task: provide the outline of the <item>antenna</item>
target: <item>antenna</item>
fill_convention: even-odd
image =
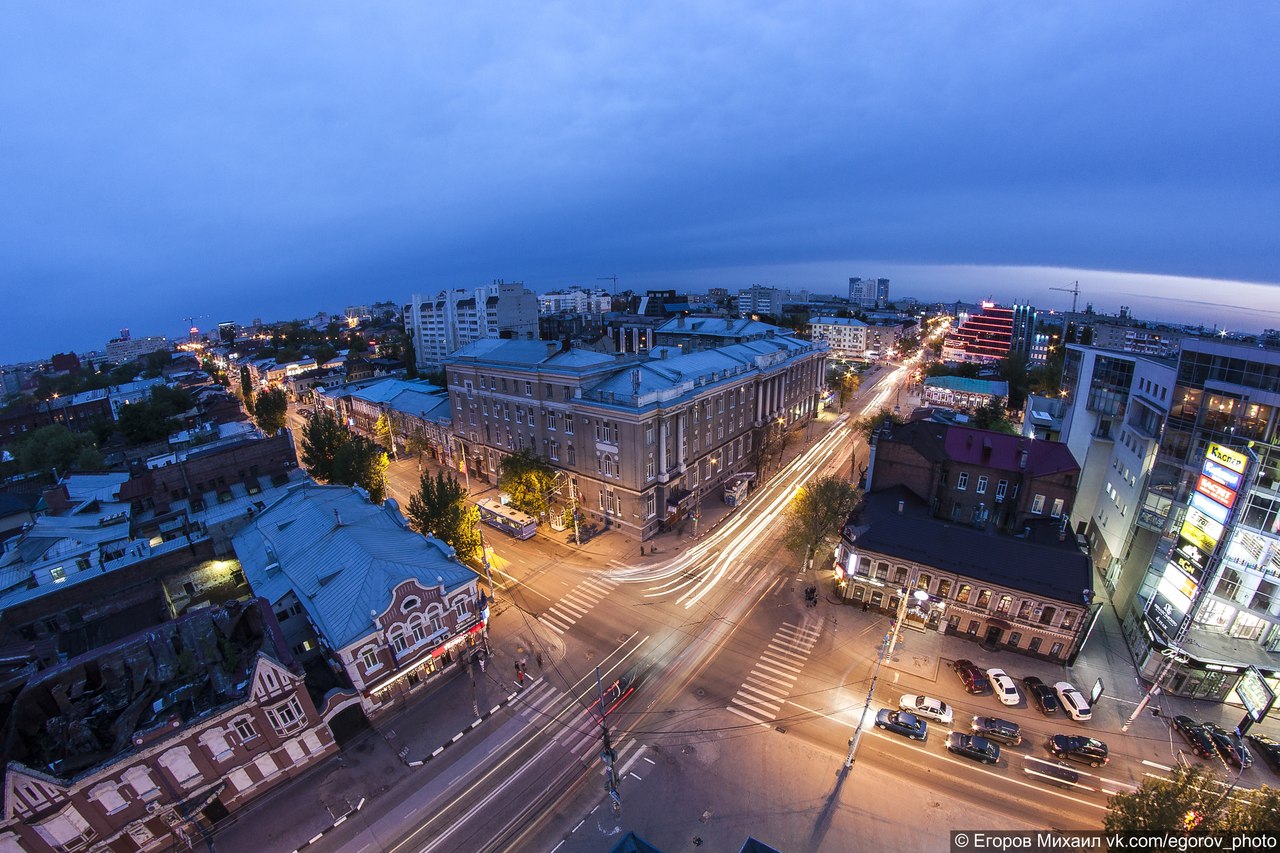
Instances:
[[[1066,292],[1073,294],[1072,313],[1076,313],[1077,307],[1077,301],[1080,294],[1079,282],[1076,280],[1073,284],[1073,288],[1057,287],[1047,288],[1050,290]]]
[[[610,276],[604,277],[597,277],[597,281],[604,280],[608,280],[612,282],[613,286],[613,296],[617,297],[617,284],[618,278],[616,274]]]

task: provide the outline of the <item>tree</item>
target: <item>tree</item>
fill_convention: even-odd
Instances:
[[[861,376],[845,365],[834,365],[828,373],[828,386],[838,394],[839,409],[843,410],[849,396],[856,392],[860,386]]]
[[[421,475],[419,492],[410,497],[406,513],[412,528],[425,535],[433,535],[453,547],[460,559],[471,559],[480,547],[479,510],[467,502],[467,490],[453,477],[440,472],[434,478],[428,474]]]
[[[284,389],[272,388],[260,394],[254,406],[254,417],[259,428],[268,436],[274,436],[286,423],[287,401]]]
[[[1013,427],[1008,418],[1008,413],[1001,398],[993,397],[988,403],[976,410],[973,415],[973,423],[977,428],[1012,434],[1017,434],[1017,430]]]
[[[248,365],[241,365],[240,370],[240,384],[241,396],[246,412],[253,415],[254,405],[252,383]]]
[[[1251,790],[1227,785],[1203,765],[1177,766],[1169,778],[1147,776],[1137,791],[1114,794],[1108,801],[1109,811],[1104,821],[1106,832],[1154,832],[1178,834],[1216,832],[1275,832],[1280,829],[1280,812],[1275,811],[1280,801],[1280,792],[1267,787]]]
[[[376,422],[374,428],[375,441],[390,454],[392,458],[396,458],[394,424],[386,413],[382,413]]]
[[[381,504],[386,497],[386,472],[389,462],[387,455],[377,444],[362,436],[348,433],[348,439],[339,446],[334,456],[331,482],[358,486],[366,490],[374,504]]]
[[[807,569],[814,554],[821,552],[837,537],[842,526],[861,500],[861,494],[852,484],[837,476],[828,475],[811,481],[795,493],[787,507],[783,543],[789,549],[798,554],[803,554],[803,566]]]
[[[886,422],[896,425],[900,425],[904,422],[902,418],[887,408],[884,408],[875,413],[855,420],[853,424],[853,430],[869,442],[873,434]]]
[[[508,456],[502,460],[498,485],[501,490],[509,495],[509,504],[515,508],[538,517],[549,510],[549,496],[555,488],[554,471],[548,463],[526,449]]]
[[[335,459],[340,448],[347,442],[349,433],[345,427],[333,413],[326,410],[317,410],[304,426],[301,445],[302,453],[302,462],[312,477],[321,482],[329,482],[333,480]]]
[[[63,473],[73,466],[84,469],[102,468],[103,460],[90,435],[82,433],[73,433],[60,423],[36,429],[24,437],[16,446],[14,456],[20,472],[30,472],[53,468]]]

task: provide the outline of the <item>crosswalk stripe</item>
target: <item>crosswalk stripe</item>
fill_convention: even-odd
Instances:
[[[540,621],[547,627],[559,634],[565,634],[565,629],[560,627],[549,619],[546,618],[544,613],[543,617],[540,617]]]
[[[735,699],[745,704],[750,703],[751,706],[766,710],[771,714],[775,714],[780,706],[780,703],[767,702],[751,694],[741,690],[735,695]]]
[[[766,650],[761,654],[773,654],[784,660],[789,660],[792,662],[804,663],[808,656],[795,651],[775,642],[770,642]]]
[[[755,680],[763,686],[771,686],[765,682],[770,682],[774,685],[774,689],[789,689],[792,685],[782,679],[772,675],[753,670],[747,677],[747,681]]]
[[[798,633],[811,635],[816,638],[820,631],[814,628],[806,626],[800,626],[784,622],[783,625],[784,628],[789,628]]]
[[[768,693],[760,688],[745,682],[740,689],[739,694],[743,691],[748,691],[749,693],[756,694],[766,699],[772,700],[780,704],[786,701],[785,697],[781,697]]]
[[[579,618],[587,612],[590,608],[570,601],[566,599],[562,599],[554,606],[573,614],[575,618]]]
[[[802,671],[802,667],[795,665],[796,662],[780,658],[776,655],[764,651],[759,658],[760,662],[788,672],[798,673]]]
[[[732,706],[728,706],[726,710],[735,714],[753,723],[761,726],[765,728],[769,728],[768,724],[753,716],[752,716],[741,710]]]
[[[599,580],[589,579],[584,581],[579,585],[578,589],[588,588],[598,591],[602,596],[608,594],[617,586],[618,582],[611,580],[607,581]]]
[[[817,637],[809,635],[799,635],[784,631],[779,631],[774,640],[785,643],[803,649],[807,652],[816,643]]]
[[[770,666],[762,660],[755,665],[754,669],[759,670],[767,670],[770,672],[774,672],[786,679],[796,680],[795,672],[801,671],[796,669],[793,673],[778,669],[776,666]]]
[[[577,619],[561,613],[552,608],[542,614],[542,618],[566,630],[571,627],[576,623]]]
[[[739,697],[735,696],[731,701],[731,704],[736,705],[745,709],[756,712],[762,718],[769,721],[773,718],[771,713],[764,709],[756,707],[741,700]]]

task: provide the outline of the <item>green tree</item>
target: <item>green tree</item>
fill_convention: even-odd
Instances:
[[[349,434],[346,428],[332,412],[317,409],[314,415],[305,424],[301,441],[302,463],[312,477],[321,482],[333,482],[335,461],[339,449],[348,442]]]
[[[254,407],[254,417],[259,428],[268,436],[274,436],[286,423],[287,401],[284,389],[272,388],[260,393]]]
[[[875,413],[855,420],[853,424],[853,430],[869,442],[871,437],[886,421],[898,425],[904,422],[902,418],[886,408],[884,408]]]
[[[555,488],[554,471],[549,464],[527,449],[508,456],[502,460],[498,484],[500,489],[509,495],[509,504],[515,508],[538,517],[549,510],[549,496]]]
[[[1203,765],[1176,767],[1170,777],[1147,776],[1136,791],[1115,794],[1108,801],[1109,811],[1103,823],[1106,832],[1147,832],[1178,833],[1190,830],[1203,831],[1226,828],[1222,821],[1227,812],[1221,811],[1226,789],[1220,780]],[[1243,798],[1249,793],[1241,788],[1233,793]]]
[[[102,468],[103,460],[90,435],[82,433],[73,433],[60,423],[35,429],[18,442],[14,455],[19,470],[23,473],[55,468],[62,474],[72,467],[87,469]]]
[[[1008,419],[1008,413],[1001,398],[995,397],[974,412],[972,423],[978,428],[1005,433],[1014,434],[1018,432]]]
[[[461,560],[473,559],[480,547],[479,510],[467,501],[467,490],[454,478],[439,471],[434,478],[428,474],[421,475],[419,491],[410,497],[406,513],[411,526],[424,535],[433,535],[453,547]]]
[[[859,389],[861,382],[861,376],[850,367],[845,365],[836,364],[828,372],[828,386],[837,393],[839,409],[843,410],[849,397]]]
[[[376,443],[360,435],[348,434],[348,438],[337,450],[334,457],[331,482],[359,486],[369,493],[371,502],[381,504],[386,496],[386,473],[389,463],[387,455]]]
[[[241,398],[246,412],[252,415],[254,411],[254,398],[252,386],[252,382],[249,369],[247,365],[241,365],[240,370],[240,380]]]
[[[392,458],[396,458],[395,443],[395,429],[393,423],[387,414],[383,413],[376,422],[374,428],[375,441],[389,453]]]
[[[803,566],[807,570],[814,555],[824,550],[839,536],[840,529],[861,500],[861,494],[852,484],[840,477],[828,475],[811,481],[795,493],[787,507],[783,543],[790,550],[803,556]]]
[[[172,354],[169,350],[159,349],[138,359],[142,366],[145,374],[152,376],[156,376],[160,375],[163,369],[172,363]]]

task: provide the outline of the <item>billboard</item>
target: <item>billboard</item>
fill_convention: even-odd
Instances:
[[[1237,492],[1220,484],[1201,473],[1196,485],[1195,491],[1212,499],[1230,509],[1234,504]]]
[[[1214,520],[1222,524],[1226,524],[1229,513],[1227,508],[1213,501],[1198,493],[1193,493],[1190,503],[1191,507],[1199,511]]]
[[[1202,471],[1206,476],[1230,489],[1238,490],[1241,480],[1241,475],[1207,458],[1206,458]]]
[[[1211,461],[1226,467],[1237,474],[1243,474],[1247,465],[1248,458],[1242,453],[1224,447],[1215,443],[1209,443],[1206,453],[1206,461]]]
[[[1235,688],[1236,694],[1244,705],[1249,716],[1255,723],[1263,720],[1274,703],[1276,697],[1274,692],[1265,680],[1256,666],[1249,666],[1238,681]]]

